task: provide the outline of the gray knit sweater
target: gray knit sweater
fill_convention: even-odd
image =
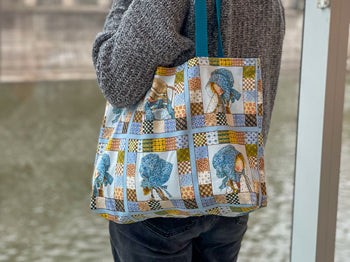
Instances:
[[[120,108],[132,105],[140,100],[151,87],[154,75],[158,66],[170,67],[179,66],[195,56],[195,0],[115,0],[107,16],[102,32],[98,33],[93,44],[92,57],[97,76],[97,82],[105,98],[116,108]],[[260,58],[262,71],[264,108],[262,133],[266,144],[277,87],[280,67],[282,47],[285,29],[284,8],[279,0],[222,0],[221,15],[221,32],[224,52],[224,56],[228,58]],[[209,57],[217,57],[217,24],[215,4],[215,0],[207,0],[208,18],[208,41]]]

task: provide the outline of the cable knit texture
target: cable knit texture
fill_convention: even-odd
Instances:
[[[157,66],[172,67],[180,65],[195,56],[195,0],[114,0],[105,22],[102,32],[98,33],[93,44],[92,57],[97,76],[97,82],[104,96],[114,107],[119,108],[133,105],[141,99],[151,87]],[[284,9],[280,0],[222,0],[221,15],[221,33],[225,58],[261,58],[263,89],[263,106],[264,110],[262,132],[266,146],[268,132],[277,89],[285,28]],[[217,22],[215,4],[215,0],[206,0],[208,12],[208,41],[209,57],[217,57]]]

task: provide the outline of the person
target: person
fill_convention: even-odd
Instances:
[[[172,67],[179,66],[195,56],[195,0],[114,0],[104,24],[103,30],[96,35],[92,50],[92,57],[98,84],[105,99],[116,108],[130,106],[139,101],[152,86],[153,79],[157,66]],[[248,215],[229,217],[211,215],[182,218],[153,218],[130,224],[120,224],[109,221],[110,241],[114,260],[130,262],[137,261],[179,261],[183,262],[188,261],[236,261],[247,227]],[[220,19],[224,55],[228,58],[261,58],[261,63],[263,90],[263,118],[262,129],[264,146],[266,144],[279,76],[283,41],[285,32],[285,24],[284,9],[280,0],[222,0]],[[209,57],[217,57],[217,37],[218,33],[215,0],[207,0]]]

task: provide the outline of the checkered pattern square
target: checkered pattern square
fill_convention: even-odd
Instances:
[[[138,140],[136,139],[131,139],[129,140],[128,151],[131,152],[136,152],[137,148],[137,146]]]
[[[255,90],[255,80],[253,79],[248,79],[244,78],[243,81],[243,90]]]
[[[176,148],[176,137],[168,137],[170,138],[165,138],[165,150],[167,151],[171,151],[176,150],[177,146]]]
[[[195,199],[184,199],[183,201],[186,208],[187,209],[194,209],[198,208],[198,206]]]
[[[193,186],[189,186],[185,187],[180,187],[181,191],[181,195],[182,199],[193,199],[195,198],[194,193],[194,191]]]
[[[188,136],[186,135],[182,135],[184,136],[177,136],[176,139],[176,145],[177,149],[186,148],[190,147],[189,146]]]
[[[204,114],[203,104],[201,103],[191,103],[191,115],[193,116],[197,115],[201,115]]]
[[[191,173],[191,168],[190,161],[180,161],[182,162],[178,162],[178,171],[180,175],[183,174]]]
[[[218,137],[218,133],[215,131],[213,132],[209,132],[205,133],[206,135],[207,145],[215,145],[219,143]]]
[[[182,118],[183,117],[179,118],[176,118],[176,130],[178,131],[182,130],[186,130],[187,128],[187,122],[186,118]]]
[[[142,127],[143,129],[143,134],[152,134],[153,132],[153,121],[147,120],[146,119],[143,123]]]
[[[266,195],[266,183],[261,183],[261,190],[263,195]]]
[[[231,193],[226,195],[227,203],[239,205],[240,204],[238,195],[234,193]]]
[[[209,196],[207,197],[201,197],[201,200],[202,204],[204,207],[209,206],[216,204],[215,199],[213,196]]]
[[[134,164],[127,164],[127,176],[128,176],[127,180],[128,186],[126,187],[130,188],[134,188],[135,186],[135,180],[134,178],[132,179],[131,177],[135,177],[136,167],[136,165]]]
[[[96,196],[92,196],[90,202],[90,209],[95,210],[96,208]]]
[[[178,83],[175,83],[174,87],[175,89],[175,94],[179,94],[184,92],[184,83],[182,82]]]
[[[259,146],[263,146],[263,135],[264,134],[260,133],[259,132],[258,139]]]
[[[195,147],[200,146],[206,145],[207,141],[206,140],[206,133],[196,133],[194,134],[193,135],[194,145]]]
[[[248,157],[249,164],[251,168],[257,169],[257,157]]]
[[[189,78],[188,81],[188,86],[190,91],[201,90],[201,88],[200,77],[195,77],[197,78]]]
[[[123,167],[124,167],[123,163],[117,163],[116,166],[116,172],[115,170],[116,175],[122,175],[123,173]]]
[[[192,182],[192,176],[189,172],[188,174],[179,175],[180,181],[180,186],[183,187],[191,186],[193,185]]]
[[[210,171],[209,162],[209,160],[207,159],[200,159],[196,160],[196,162],[197,172],[201,172]]]
[[[188,77],[191,78],[198,77],[200,76],[200,72],[199,67],[198,65],[190,67],[188,69]]]
[[[225,113],[221,112],[217,112],[219,113],[216,113],[217,123],[217,125],[227,125],[226,117]]]
[[[130,174],[130,175],[129,177],[127,173],[126,184],[128,189],[136,189],[135,180],[135,176],[134,174]],[[132,168],[131,169],[132,171]]]
[[[209,171],[204,171],[206,172],[197,172],[198,180],[198,184],[207,184],[211,183],[211,176]]]
[[[259,158],[259,168],[260,170],[264,170],[264,158]]]
[[[200,90],[196,90],[194,91],[190,91],[190,102],[193,103],[202,103],[202,91]]]
[[[262,80],[260,79],[258,79],[258,92],[262,92],[261,93],[263,92],[262,87]]]
[[[192,127],[194,128],[198,128],[205,127],[205,122],[204,115],[194,115],[196,116],[192,116]]]
[[[179,119],[180,118],[185,118],[186,116],[186,106],[184,105],[177,105],[179,106],[175,106],[174,109],[175,114],[175,118]]]
[[[208,151],[206,146],[201,146],[199,147],[195,147],[195,155],[196,159],[208,158]]]
[[[116,210],[115,199],[111,198],[105,198],[105,201],[106,209],[114,211]]]
[[[149,201],[148,204],[151,210],[157,210],[161,209],[161,206],[159,201],[153,200],[154,201]]]
[[[115,187],[114,190],[114,198],[116,199],[123,200],[123,187]]]
[[[124,201],[119,199],[116,199],[115,201],[116,207],[116,211],[125,212],[124,205]]]
[[[199,192],[201,197],[204,197],[213,196],[212,185],[213,184],[199,184]]]
[[[217,125],[216,114],[214,113],[206,113],[204,114],[205,120],[205,125],[208,126],[215,126]]]
[[[143,114],[142,111],[135,111],[135,114],[133,120],[135,122],[142,122],[142,118]]]
[[[136,190],[134,189],[127,188],[127,200],[130,201],[137,201],[136,192]]]
[[[257,122],[256,115],[254,114],[246,114],[245,117],[245,125],[248,127],[255,127],[257,126]]]
[[[214,207],[216,208],[209,209],[205,211],[209,214],[215,215],[219,215],[220,213],[220,209],[219,211],[218,207]]]
[[[245,114],[256,114],[256,104],[253,102],[244,102],[244,110]]]
[[[148,202],[149,201],[138,201],[138,204],[140,211],[147,211],[151,210],[149,205]]]
[[[214,195],[214,200],[215,198],[216,203],[227,203],[226,195]]]

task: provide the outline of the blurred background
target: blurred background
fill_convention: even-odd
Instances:
[[[93,213],[89,208],[91,179],[99,131],[104,111],[105,101],[98,87],[91,57],[92,44],[97,33],[102,30],[106,15],[111,5],[111,0],[1,0],[0,29],[0,152],[0,261],[12,262],[29,261],[43,262],[60,261],[112,261],[108,232],[108,221]],[[265,150],[265,157],[269,200],[268,208],[256,211],[250,218],[239,257],[239,262],[262,261],[289,261],[292,218],[293,190],[299,78],[304,4],[302,0],[282,0],[286,17],[286,29],[279,86],[268,141]],[[346,261],[350,256],[350,204],[346,200],[350,198],[350,160],[350,140],[350,52],[347,67],[348,73],[344,111],[343,134],[335,261]]]

